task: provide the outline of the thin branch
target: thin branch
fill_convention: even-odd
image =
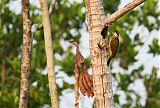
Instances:
[[[79,50],[79,42],[73,39],[72,38],[69,42],[76,46],[77,47],[76,52],[75,59],[74,57],[75,67],[75,83],[74,87],[75,95],[75,108],[79,108],[79,81],[80,67],[81,63],[84,63],[84,58],[81,54]]]
[[[123,8],[117,11],[110,16],[106,18],[102,21],[102,27],[104,28],[108,26],[112,23],[116,21],[116,20],[122,16],[136,7],[144,2],[146,0],[133,0],[133,1],[129,3]]]
[[[75,83],[74,87],[75,95],[75,108],[79,108],[79,67],[76,63],[75,65]]]
[[[156,96],[158,97],[149,97],[147,101],[150,102],[160,103],[160,97]]]
[[[54,64],[53,53],[52,44],[53,46],[52,41],[51,27],[50,23],[49,14],[47,4],[47,0],[40,0],[40,3],[42,11],[42,17],[44,32],[45,46],[47,61],[48,75],[49,85],[51,100],[52,108],[58,108],[58,100],[57,93],[56,80],[55,75]]]
[[[41,24],[32,24],[32,30],[31,28],[32,36],[33,36],[37,30],[39,30],[43,28],[42,22]],[[55,8],[56,0],[52,0],[49,8],[49,15],[51,15],[51,14]]]

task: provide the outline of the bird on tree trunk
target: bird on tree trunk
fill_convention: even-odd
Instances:
[[[111,61],[115,56],[118,48],[119,42],[119,33],[118,32],[114,32],[112,37],[111,38],[109,42],[109,47],[108,45],[109,51],[109,58],[107,62],[108,67]]]

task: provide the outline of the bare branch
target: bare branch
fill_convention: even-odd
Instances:
[[[38,30],[43,28],[43,25],[41,24],[32,24],[32,30],[31,28],[32,36],[33,36],[37,30]],[[49,16],[53,11],[55,7],[56,1],[56,0],[52,0],[49,8]]]
[[[57,93],[56,80],[55,75],[54,64],[53,53],[52,44],[53,46],[52,41],[51,26],[49,16],[48,8],[47,4],[47,0],[40,0],[40,2],[42,13],[42,17],[44,32],[45,47],[47,60],[48,77],[49,83],[49,87],[51,100],[52,108],[58,108],[58,100]]]
[[[133,9],[144,2],[146,0],[133,0],[133,1],[129,3],[123,8],[117,11],[110,16],[106,18],[102,21],[102,27],[105,28],[105,27],[110,25],[110,24],[114,22],[119,18],[125,14]]]
[[[79,108],[79,90],[78,92],[79,88],[79,67],[75,62],[75,83],[74,87],[75,95],[75,108]]]

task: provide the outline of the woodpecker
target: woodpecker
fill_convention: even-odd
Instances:
[[[118,32],[114,32],[112,37],[111,38],[109,42],[109,47],[108,45],[109,51],[109,58],[107,62],[108,67],[110,63],[110,62],[115,56],[118,48],[119,42],[119,33]]]

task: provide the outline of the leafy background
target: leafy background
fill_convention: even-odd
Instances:
[[[118,53],[111,66],[113,74],[113,84],[115,107],[118,108],[160,108],[160,58],[160,2],[157,0],[146,0],[145,3],[122,17],[113,24],[109,29],[109,33],[110,33],[116,30],[120,33],[120,45],[118,51]],[[60,106],[62,108],[72,108],[74,105],[74,93],[73,89],[74,79],[74,60],[75,48],[67,42],[71,38],[75,38],[81,42],[80,49],[85,57],[88,65],[89,72],[91,73],[89,66],[89,59],[88,36],[86,25],[85,12],[85,2],[80,0],[57,0],[57,3],[54,12],[50,15],[52,27],[53,42],[56,76]],[[22,17],[21,13],[20,0],[1,0],[0,3],[1,10],[0,11],[0,66],[1,73],[0,82],[0,108],[17,108],[19,99],[20,72],[21,56],[22,32]],[[30,81],[30,87],[29,108],[46,108],[50,107],[50,102],[48,84],[46,64],[46,58],[45,54],[43,32],[42,30],[38,30],[33,37],[32,55]],[[130,0],[109,0],[111,1],[104,0],[104,8],[107,16],[109,15],[125,5]],[[31,19],[33,23],[41,24],[41,12],[38,0],[30,0],[31,3],[30,8]],[[91,108],[92,106],[93,99],[89,99],[81,95],[80,104],[81,108]],[[50,0],[48,0],[48,7],[50,4]]]

